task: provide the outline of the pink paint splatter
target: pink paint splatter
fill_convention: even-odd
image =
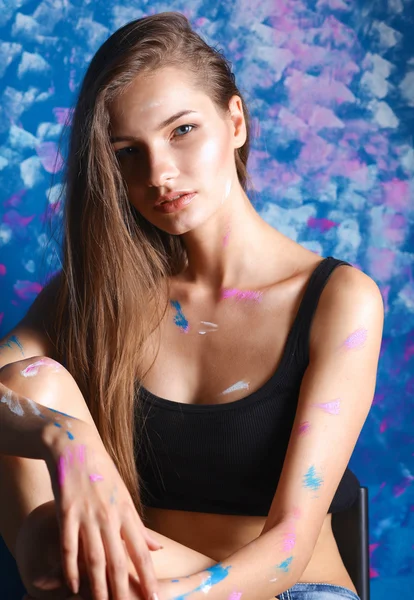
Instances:
[[[285,534],[283,541],[283,550],[286,551],[291,551],[294,547],[296,543],[296,535],[294,531],[290,531]]]
[[[85,449],[86,451],[85,445],[80,445],[76,448],[77,456],[77,457],[80,463],[83,464],[85,463]]]
[[[72,124],[72,119],[74,111],[75,110],[71,108],[61,107],[56,107],[52,109],[52,111],[56,119],[59,124],[63,125],[67,122],[69,126]]]
[[[227,299],[225,298],[235,297],[241,300],[252,300],[260,302],[262,300],[263,292],[250,291],[246,290],[239,290],[235,288],[231,289],[227,288],[224,288],[221,293],[221,299]]]
[[[242,592],[232,592],[228,598],[228,600],[240,600],[241,596],[242,596]]]
[[[45,357],[27,366],[24,370],[19,372],[25,377],[31,377],[37,375],[40,367],[44,366],[53,367],[56,372],[61,370],[62,366],[58,363],[52,359]]]
[[[336,400],[330,402],[324,403],[317,403],[311,405],[317,407],[318,407],[330,414],[338,415],[340,411],[340,399],[336,399]]]
[[[33,300],[40,292],[44,288],[39,283],[25,280],[17,280],[15,284],[13,285],[13,289],[16,294],[20,299],[25,300]]]
[[[89,477],[92,482],[94,482],[98,481],[103,480],[103,477],[100,475],[96,474],[93,474],[89,475]]]
[[[39,157],[41,163],[44,169],[49,173],[56,173],[60,171],[63,167],[64,162],[57,145],[55,142],[42,142],[36,147],[36,151]]]
[[[367,338],[367,329],[361,328],[355,331],[344,341],[343,346],[349,349],[358,349],[362,347],[365,342]]]
[[[66,474],[66,460],[64,456],[60,456],[58,460],[57,471],[58,475],[58,479],[60,486],[63,486],[65,480]]]
[[[298,434],[300,435],[305,433],[309,430],[310,426],[310,423],[307,421],[305,421],[301,423],[298,428]]]
[[[307,222],[308,227],[319,231],[323,233],[330,230],[333,227],[338,226],[337,222],[324,218],[320,218],[310,217]]]
[[[227,230],[226,234],[223,239],[223,247],[226,247],[228,245],[229,241],[229,239],[231,231],[231,227],[229,226]]]
[[[0,264],[0,275],[6,275],[6,265],[2,264]]]

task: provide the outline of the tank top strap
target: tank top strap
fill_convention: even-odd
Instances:
[[[309,362],[309,337],[312,321],[320,296],[332,273],[338,266],[342,265],[353,266],[345,261],[329,256],[320,262],[313,272],[309,280],[297,313],[294,326],[295,330],[295,350],[299,364],[305,369]]]

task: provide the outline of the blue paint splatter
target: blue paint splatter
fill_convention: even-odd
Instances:
[[[209,573],[208,577],[204,580],[202,584],[189,592],[185,594],[179,596],[175,596],[172,600],[184,600],[188,596],[193,593],[199,591],[205,591],[206,586],[207,588],[219,583],[228,576],[228,571],[232,566],[224,567],[219,563],[205,570]]]
[[[70,418],[78,420],[74,417],[60,411],[50,408],[48,409],[54,412],[65,416]]]
[[[54,425],[59,428],[63,427],[62,426],[62,425],[56,422],[54,422]]]
[[[72,440],[74,439],[74,436],[68,431],[66,432],[69,439]]]
[[[177,315],[174,317],[174,321],[176,325],[182,329],[185,333],[187,333],[189,329],[189,325],[187,320],[183,314],[182,311],[180,304],[178,301],[172,301],[171,299],[170,303],[175,310],[177,311]]]
[[[17,337],[18,336],[13,335],[9,337],[5,343],[0,345],[0,349],[7,346],[8,347],[12,350],[11,343],[15,343],[20,349],[24,357],[24,354],[23,349]]]
[[[317,475],[316,471],[314,466],[311,466],[308,470],[303,479],[303,482],[304,486],[309,488],[313,490],[318,490],[321,486],[323,482],[323,478]]]
[[[181,581],[178,579],[174,579],[176,580],[172,580],[172,582],[177,582]]]
[[[283,572],[288,572],[289,568],[290,565],[293,559],[293,555],[282,562],[278,565],[275,567],[285,571]]]

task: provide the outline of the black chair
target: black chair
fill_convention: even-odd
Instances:
[[[369,544],[368,495],[368,487],[360,487],[358,496],[354,504],[347,510],[337,513],[332,513],[332,528],[342,560],[356,588],[361,600],[370,600]]]

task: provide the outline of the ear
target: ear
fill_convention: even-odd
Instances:
[[[237,95],[233,95],[229,102],[230,119],[233,125],[233,130],[234,147],[239,148],[243,146],[246,141],[247,137],[247,132],[242,103],[241,98]]]

